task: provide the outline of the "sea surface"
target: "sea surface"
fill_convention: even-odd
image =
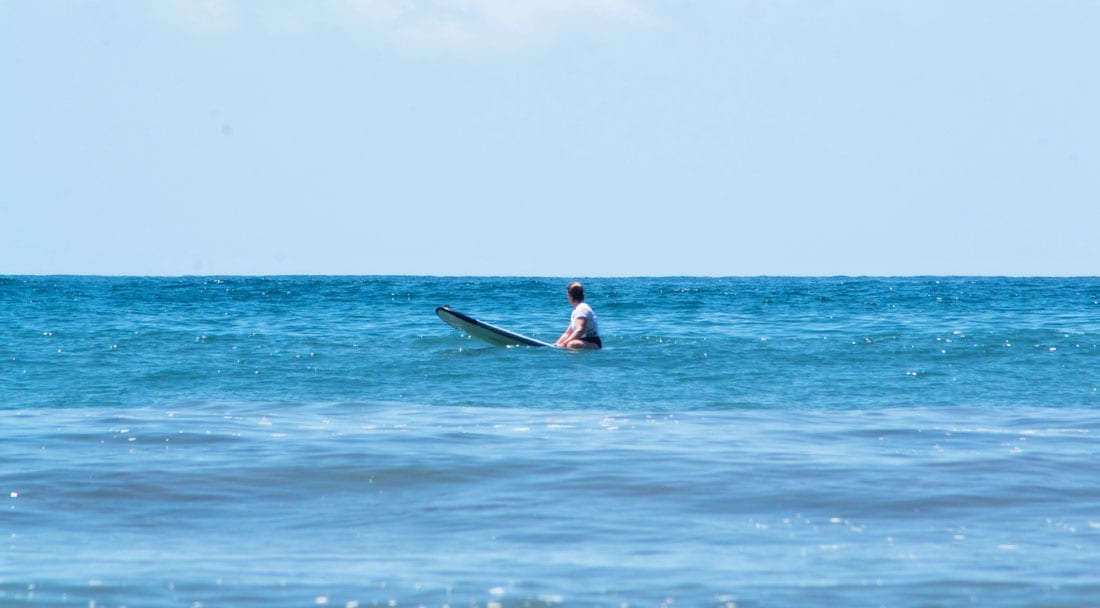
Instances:
[[[582,278],[606,347],[598,352],[493,347],[473,340],[439,321],[433,309],[441,304],[538,339],[554,341],[568,323],[567,283],[574,278],[414,277],[4,277],[0,287],[0,606],[161,607],[632,607],[895,606],[1100,607],[1100,278]]]

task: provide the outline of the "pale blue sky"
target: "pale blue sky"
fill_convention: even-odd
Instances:
[[[1096,275],[1100,268],[1100,1],[536,0],[100,1],[0,1],[0,273],[189,274],[488,274],[552,276],[926,274]]]

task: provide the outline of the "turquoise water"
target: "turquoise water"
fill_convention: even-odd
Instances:
[[[289,277],[162,278],[0,277],[0,490],[0,606],[827,606],[1096,606],[1100,595],[1100,348],[1100,278],[640,278],[584,280],[607,348],[583,353],[483,346],[440,322],[432,311],[442,304],[533,337],[553,341],[569,321],[564,278]]]

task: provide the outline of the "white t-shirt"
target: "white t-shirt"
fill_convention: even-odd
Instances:
[[[586,302],[580,302],[573,310],[571,315],[570,328],[571,331],[576,329],[576,320],[582,317],[586,319],[586,330],[584,335],[580,336],[581,338],[590,337],[594,337],[599,336],[596,316],[592,308]]]

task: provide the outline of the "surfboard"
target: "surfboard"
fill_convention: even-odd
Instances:
[[[445,306],[436,307],[436,315],[447,324],[476,338],[498,346],[517,346],[521,345],[556,348],[554,345],[507,330],[484,322]]]

